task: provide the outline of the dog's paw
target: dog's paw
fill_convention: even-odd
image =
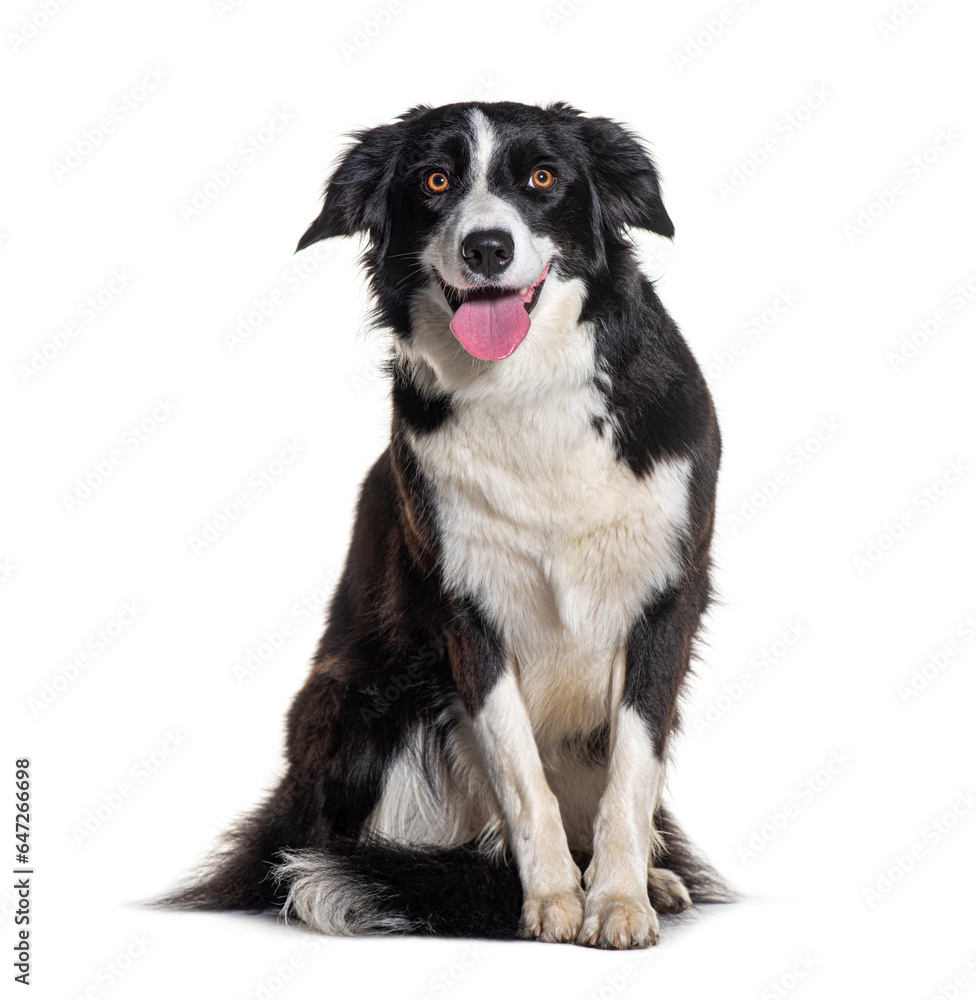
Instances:
[[[659,928],[657,916],[646,897],[601,894],[587,897],[583,924],[577,939],[579,944],[616,949],[644,948],[657,943]]]
[[[527,895],[523,903],[521,919],[521,936],[548,942],[575,942],[583,921],[584,901],[582,890],[571,890],[564,893],[541,896]]]
[[[692,907],[692,901],[689,891],[680,877],[668,869],[660,868],[651,868],[648,872],[648,887],[650,900],[654,909],[659,913],[677,913]]]

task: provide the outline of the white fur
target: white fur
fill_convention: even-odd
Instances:
[[[360,883],[343,871],[342,863],[324,852],[308,851],[294,851],[284,855],[286,862],[275,869],[275,876],[290,886],[289,894],[280,914],[287,920],[293,915],[314,929],[327,934],[346,936],[374,933],[406,933],[415,929],[412,922],[402,917],[390,916],[382,898],[374,898],[375,886]]]
[[[469,174],[467,179],[470,187],[479,187],[483,189],[487,186],[487,177],[496,145],[496,135],[490,120],[478,109],[473,109],[469,116],[473,131],[474,138],[472,146]]]
[[[477,838],[496,849],[505,843],[503,814],[482,763],[471,724],[459,703],[453,712],[450,741],[446,754],[434,756],[425,753],[422,734],[417,731],[384,777],[384,790],[364,829],[364,836],[376,836],[402,843],[439,846],[456,846]]]

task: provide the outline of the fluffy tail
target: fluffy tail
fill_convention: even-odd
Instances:
[[[516,869],[502,857],[487,854],[473,843],[451,848],[416,848],[383,841],[329,837],[324,847],[281,850],[278,834],[289,828],[288,819],[275,812],[273,801],[240,823],[229,835],[226,847],[188,883],[156,903],[184,909],[261,911],[274,908],[325,933],[344,935],[387,933],[409,933],[438,936],[510,939],[518,936],[523,891]],[[699,856],[667,810],[660,809],[655,818],[667,851],[656,863],[680,876],[695,903],[731,902],[737,897],[712,867]],[[654,882],[649,885],[652,905],[663,912],[669,907],[667,899],[656,900]],[[584,871],[590,857],[574,851],[576,864]]]
[[[284,914],[299,919],[325,933],[338,934],[412,933],[439,936],[509,939],[517,937],[523,892],[514,867],[479,850],[473,843],[453,848],[408,848],[385,842],[333,841],[328,848],[286,852],[285,862],[277,872],[280,885],[288,890]]]

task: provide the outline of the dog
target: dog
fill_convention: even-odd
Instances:
[[[216,910],[269,910],[330,934],[407,933],[570,942],[609,948],[638,948],[657,943],[660,914],[733,897],[725,883],[692,846],[661,802],[671,742],[679,724],[678,702],[710,595],[710,558],[720,441],[713,403],[691,352],[639,266],[629,228],[674,236],[653,159],[626,127],[568,106],[473,102],[412,109],[393,122],[356,133],[326,186],[321,212],[301,238],[299,251],[320,240],[365,233],[364,262],[380,325],[391,331],[391,443],[364,479],[347,559],[307,681],[294,700],[287,719],[287,773],[265,803],[237,825],[205,868],[163,901],[170,906]]]

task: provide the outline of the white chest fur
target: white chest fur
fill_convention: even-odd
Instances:
[[[475,597],[500,630],[540,745],[552,745],[571,733],[587,732],[608,718],[611,666],[630,626],[647,598],[679,577],[680,541],[687,522],[688,462],[681,460],[659,462],[647,477],[638,477],[616,458],[612,439],[595,428],[594,417],[608,421],[604,398],[594,385],[594,346],[587,326],[568,322],[565,290],[534,321],[527,339],[510,360],[469,365],[466,355],[451,354],[451,369],[438,372],[441,383],[454,381],[454,416],[441,430],[411,440],[433,489],[447,585],[457,592]]]

